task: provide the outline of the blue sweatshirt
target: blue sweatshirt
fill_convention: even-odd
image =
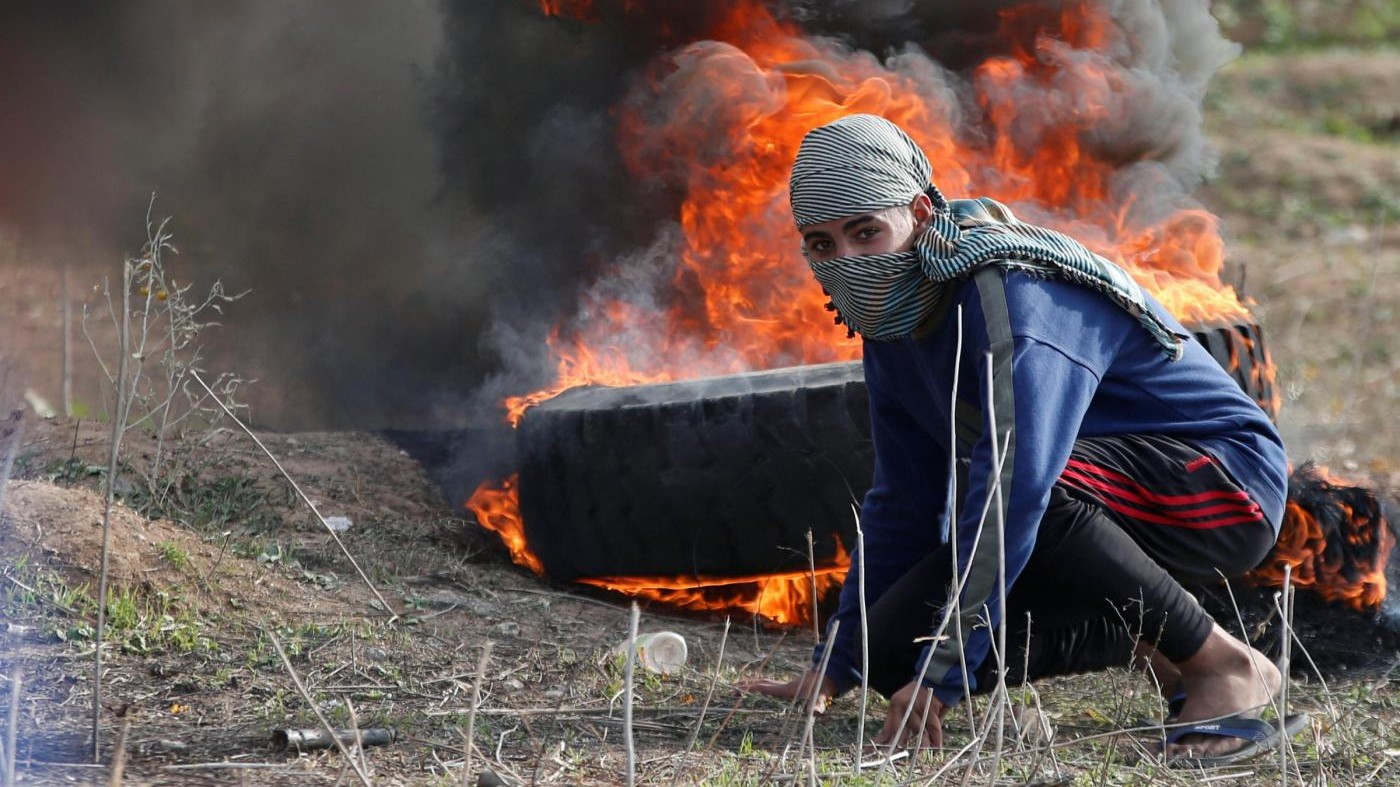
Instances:
[[[1135,318],[1100,293],[1072,283],[989,266],[955,287],[913,337],[863,344],[876,461],[873,485],[864,498],[861,515],[867,604],[873,604],[900,576],[955,533],[958,562],[968,577],[961,596],[963,652],[953,636],[925,648],[924,659],[931,659],[924,681],[945,704],[956,704],[990,650],[991,632],[999,622],[997,515],[1002,516],[1008,592],[1028,561],[1050,493],[1078,438],[1128,434],[1163,435],[1189,440],[1213,456],[1250,495],[1277,532],[1285,503],[1287,462],[1278,432],[1264,413],[1194,338],[1187,340],[1184,357],[1173,362]],[[841,624],[827,673],[842,693],[860,681],[858,578],[861,559],[854,554],[835,617]],[[960,505],[951,506],[950,461],[969,460],[968,489],[957,489]],[[1157,302],[1149,302],[1172,330],[1187,333]],[[959,377],[955,423],[949,423],[955,371]],[[1001,461],[1000,488],[988,496],[996,469],[994,449]],[[977,538],[985,508],[986,526]]]

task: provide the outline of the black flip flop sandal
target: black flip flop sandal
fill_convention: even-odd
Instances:
[[[1282,736],[1292,737],[1307,727],[1310,720],[1306,713],[1287,715],[1281,725],[1251,717],[1233,716],[1215,721],[1187,725],[1173,729],[1166,738],[1167,745],[1178,743],[1183,737],[1190,735],[1203,735],[1241,739],[1244,743],[1238,748],[1226,753],[1209,757],[1177,757],[1167,761],[1169,767],[1191,769],[1208,769],[1237,764],[1275,750]]]

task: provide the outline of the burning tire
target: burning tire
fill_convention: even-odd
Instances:
[[[672,576],[741,576],[773,573],[807,565],[807,531],[812,530],[816,561],[830,561],[839,548],[833,537],[853,528],[852,509],[871,482],[873,448],[870,443],[867,396],[859,363],[836,363],[647,386],[575,389],[530,410],[519,427],[520,503],[528,541],[550,576],[559,579],[642,574]]]
[[[1251,323],[1232,326],[1199,330],[1194,332],[1195,337],[1235,380],[1245,392],[1249,394],[1272,419],[1277,420],[1280,402],[1274,383],[1274,368],[1267,351],[1260,327]]]
[[[816,563],[832,560],[842,545],[854,546],[854,509],[870,484],[873,462],[866,392],[860,363],[847,362],[627,388],[576,388],[529,410],[518,431],[520,505],[528,543],[551,577],[562,580],[613,576],[736,577],[766,575],[807,566],[807,531],[813,532]],[[1272,417],[1278,409],[1268,359],[1257,325],[1202,329],[1195,336]]]

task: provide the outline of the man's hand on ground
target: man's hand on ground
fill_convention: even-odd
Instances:
[[[929,747],[942,747],[942,717],[948,708],[933,694],[932,690],[915,681],[903,687],[890,698],[890,706],[884,726],[874,740],[875,745],[887,746],[897,742],[899,747],[912,748],[918,745]],[[906,724],[901,731],[900,726],[906,712],[912,705],[913,709]]]
[[[744,691],[757,693],[788,700],[799,699],[805,701],[812,696],[812,692],[818,678],[817,672],[809,671],[801,677],[784,682],[767,679],[752,679],[739,682],[738,687]],[[814,708],[816,714],[824,713],[827,703],[835,693],[835,683],[828,677],[821,677]]]

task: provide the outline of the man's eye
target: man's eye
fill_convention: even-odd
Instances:
[[[856,237],[861,241],[869,240],[878,234],[878,228],[867,227],[859,230]]]
[[[831,250],[833,246],[832,240],[815,240],[808,243],[808,251],[812,253],[824,253]]]

